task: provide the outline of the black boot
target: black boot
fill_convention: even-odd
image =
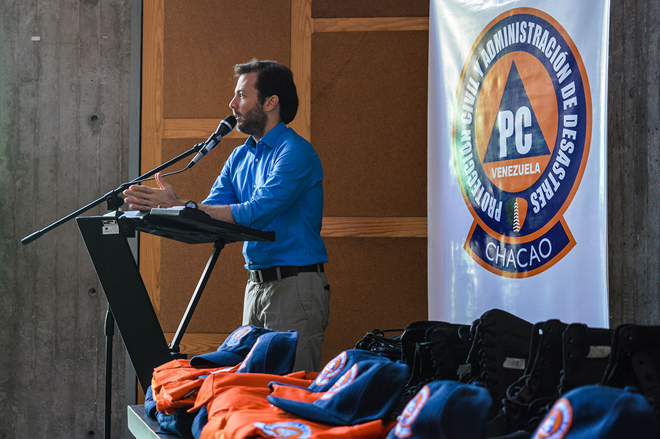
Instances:
[[[613,330],[600,328],[590,328],[586,325],[577,323],[569,324],[562,336],[563,366],[561,378],[557,393],[558,397],[577,387],[592,384],[598,384],[601,380],[610,358]]]
[[[401,335],[401,347],[402,355],[401,359],[413,369],[416,345],[419,343],[426,341],[426,333],[429,328],[439,325],[449,325],[449,323],[438,321],[418,321],[411,323],[406,327]]]
[[[631,324],[624,324],[615,328],[614,332],[610,359],[602,379],[601,384],[613,387],[623,388],[627,386],[633,386],[638,388],[652,405],[656,413],[660,419],[660,326],[646,326]]]
[[[491,417],[499,412],[502,406],[502,401],[506,396],[507,388],[523,375],[529,352],[533,326],[532,324],[510,313],[497,309],[486,311],[471,327],[472,343],[466,364],[460,367],[460,381],[468,383],[478,381],[482,383],[490,390],[493,400],[491,411]]]
[[[367,350],[387,357],[394,361],[401,360],[401,336],[404,329],[387,329],[385,330],[375,329],[369,332],[355,344],[355,349]],[[392,334],[387,337],[386,334]]]
[[[469,326],[457,324],[440,324],[427,329],[424,340],[416,344],[410,383],[412,387],[418,388],[431,381],[442,380],[458,380],[457,370],[459,366],[465,363],[471,346],[471,340],[469,336]]]
[[[550,320],[534,325],[527,366],[523,376],[507,389],[507,395],[503,402],[503,407],[497,415],[487,423],[487,437],[498,437],[521,430],[528,431],[533,431],[546,414],[548,409],[555,400],[556,391],[559,385],[562,367],[562,334],[567,325],[558,320]]]

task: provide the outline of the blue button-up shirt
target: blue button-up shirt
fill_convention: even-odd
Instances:
[[[260,269],[285,265],[302,266],[327,262],[327,251],[320,234],[322,223],[323,199],[323,174],[321,162],[311,144],[282,122],[270,130],[258,143],[251,135],[244,145],[237,147],[230,155],[204,203],[212,205],[229,205],[234,219],[239,225],[277,233],[275,242],[249,241],[244,242],[243,252],[247,269]]]

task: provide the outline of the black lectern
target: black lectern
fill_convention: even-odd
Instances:
[[[153,209],[149,212],[120,212],[98,217],[78,217],[76,220],[122,337],[140,383],[144,391],[150,386],[153,369],[177,356],[181,339],[221,250],[225,244],[240,241],[272,241],[276,238],[274,232],[265,232],[213,219],[200,210],[185,208]],[[202,243],[214,243],[213,251],[171,345],[168,346],[126,238],[135,236],[136,230],[191,244]]]

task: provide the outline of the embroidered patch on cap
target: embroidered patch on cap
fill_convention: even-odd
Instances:
[[[561,398],[554,405],[534,435],[533,439],[561,439],[565,437],[572,423],[573,413],[572,407],[569,401],[565,398]]]
[[[345,350],[328,363],[326,365],[317,377],[314,382],[316,385],[321,386],[326,385],[330,380],[338,375],[342,371],[346,364],[347,360],[347,354]]]
[[[353,383],[355,379],[358,374],[358,364],[355,364],[324,394],[321,396],[320,400],[328,400],[332,398],[336,394],[346,387]]]
[[[300,422],[285,422],[268,424],[259,422],[252,424],[257,428],[261,430],[264,434],[278,438],[288,438],[305,439],[310,437],[311,433],[310,427]]]
[[[408,402],[395,428],[394,433],[396,437],[405,438],[410,437],[412,433],[411,426],[428,400],[430,394],[430,390],[428,386],[424,386],[415,396],[415,397]]]
[[[226,342],[226,346],[232,347],[238,345],[244,337],[252,331],[252,328],[249,326],[243,326],[232,333],[230,337]]]

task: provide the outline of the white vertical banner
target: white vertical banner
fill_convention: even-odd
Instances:
[[[558,318],[566,323],[579,322],[596,327],[608,327],[606,134],[609,0],[431,0],[430,15],[428,145],[429,319],[469,323],[491,308],[500,308],[532,322]]]

